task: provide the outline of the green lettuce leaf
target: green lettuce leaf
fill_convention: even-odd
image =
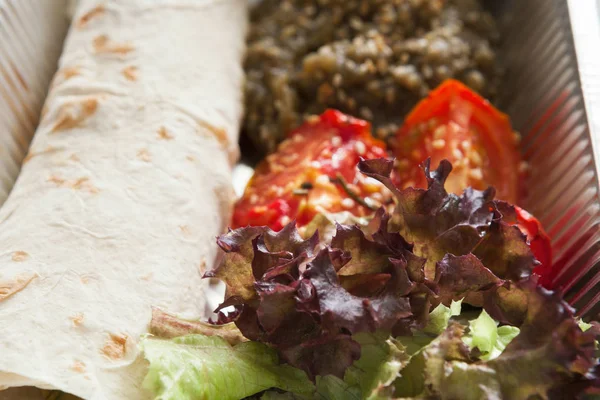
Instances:
[[[427,324],[422,331],[427,334],[440,335],[447,327],[451,317],[460,315],[461,311],[461,306],[462,300],[460,301],[452,301],[450,308],[440,303],[429,315],[429,319]]]
[[[381,386],[389,386],[399,375],[400,370],[405,367],[410,359],[405,347],[397,340],[390,337],[388,333],[383,332],[379,332],[375,334],[363,333],[354,335],[353,339],[361,345],[361,358],[354,363],[345,373],[344,380],[349,386],[360,388],[361,398],[370,399],[375,399],[373,393],[375,389]]]
[[[468,345],[471,349],[476,348],[481,352],[479,358],[487,361],[498,357],[504,350],[510,341],[516,337],[519,333],[519,328],[507,325],[499,327],[497,322],[491,318],[484,309],[479,316],[479,317],[469,322],[470,329],[468,334],[463,338],[463,342]]]
[[[281,393],[273,391],[266,391],[260,398],[260,400],[293,400],[302,399],[302,397],[297,397],[295,394],[287,392],[288,393]]]
[[[157,400],[217,399],[228,400],[238,400],[266,390],[270,388],[277,388],[290,392],[309,395],[314,392],[314,386],[303,371],[286,365],[280,365],[276,352],[267,346],[257,342],[244,342],[232,347],[225,340],[215,336],[190,335],[168,340],[156,339],[149,337],[144,338],[141,344],[145,357],[150,362],[149,371],[144,381],[144,387],[150,391]]]
[[[581,319],[580,319],[577,321],[578,325],[583,332],[585,332],[591,328],[593,327],[593,325],[584,321]]]
[[[316,392],[314,398],[316,400],[362,400],[361,393],[359,387],[348,385],[344,380],[332,375],[325,376],[318,376],[316,380]]]
[[[449,308],[440,303],[429,315],[429,322],[423,331],[417,332],[412,336],[393,338],[387,331],[379,331],[375,333],[360,333],[353,335],[352,339],[361,346],[361,357],[347,369],[343,380],[333,376],[316,376],[316,393],[309,399],[328,400],[362,399],[375,400],[389,399],[394,393],[394,383],[401,377],[400,370],[410,378],[414,380],[409,370],[405,370],[413,355],[417,354],[434,340],[436,336],[444,332],[448,326],[451,317],[459,315],[461,310],[461,301],[454,301]],[[280,393],[273,391],[267,391],[260,400],[292,400],[309,398],[290,393]],[[417,360],[412,369],[422,369],[423,365]],[[423,382],[410,382],[416,386],[422,388]],[[406,387],[407,380],[403,380],[402,384]]]

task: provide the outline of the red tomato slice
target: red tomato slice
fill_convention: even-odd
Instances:
[[[446,190],[459,194],[468,186],[481,190],[493,185],[497,189],[497,198],[513,204],[518,203],[521,159],[518,149],[518,137],[512,129],[508,116],[495,109],[489,102],[458,81],[448,79],[432,92],[413,109],[396,135],[393,147],[394,154],[397,158],[397,176],[399,187],[426,187],[426,182],[419,164],[430,156],[434,167],[442,160],[447,159],[453,164],[453,171],[446,184]]]
[[[517,217],[517,225],[522,232],[527,236],[527,240],[534,255],[541,264],[532,271],[540,277],[539,283],[544,286],[548,287],[550,285],[552,276],[552,249],[550,239],[544,230],[540,222],[535,217],[525,210],[519,207],[515,206]]]
[[[375,203],[381,203],[386,192],[380,184],[360,174],[357,167],[360,157],[367,159],[387,157],[384,143],[373,138],[370,133],[370,124],[365,121],[356,119],[334,110],[329,110],[293,131],[285,141],[280,144],[276,152],[268,156],[259,164],[242,197],[235,206],[232,224],[233,228],[250,225],[257,226],[266,225],[275,230],[279,230],[293,219],[297,219],[297,226],[303,226],[310,222],[316,214],[323,211],[333,213],[347,211],[358,217],[369,215],[372,211],[368,208],[356,202],[340,184],[330,181],[341,178],[351,192],[364,199],[369,198]]]

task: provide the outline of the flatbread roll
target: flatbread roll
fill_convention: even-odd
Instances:
[[[226,226],[234,197],[230,181],[231,167],[237,156],[237,135],[241,110],[242,60],[247,16],[246,0],[84,0],[79,3],[37,132],[16,185],[0,212],[0,388],[27,386],[60,390],[89,400],[144,399],[147,395],[141,387],[146,365],[136,345],[147,330],[153,305],[187,317],[200,317],[206,300],[200,273],[215,260],[215,238]]]

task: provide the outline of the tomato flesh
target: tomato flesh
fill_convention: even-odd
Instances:
[[[385,144],[373,138],[370,133],[370,124],[337,111],[329,110],[290,133],[289,137],[281,143],[276,152],[268,156],[259,164],[242,197],[235,206],[232,224],[233,228],[250,225],[255,226],[268,226],[275,230],[279,230],[295,218],[298,226],[306,225],[320,212],[335,213],[345,211],[359,217],[373,213],[371,209],[356,202],[340,184],[340,177],[353,194],[374,204],[382,203],[386,192],[380,184],[369,179],[358,172],[357,165],[361,157],[366,159],[387,157]]]
[[[496,189],[498,198],[514,204],[519,201],[521,157],[518,150],[518,137],[512,129],[509,118],[495,108],[486,100],[458,81],[447,80],[434,90],[412,110],[397,133],[393,145],[393,151],[397,158],[397,184],[402,187],[426,187],[426,181],[419,165],[429,156],[432,160],[432,165],[437,166],[441,160],[446,159],[452,163],[453,171],[446,184],[447,191],[459,194],[468,186],[481,190],[493,185]]]
[[[533,273],[540,276],[539,284],[547,287],[551,284],[552,270],[552,249],[550,239],[544,230],[539,220],[522,208],[515,206],[517,217],[517,225],[523,234],[527,235],[527,240],[534,255],[541,264],[534,269]]]

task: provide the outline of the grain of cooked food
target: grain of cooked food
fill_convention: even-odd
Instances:
[[[334,108],[371,121],[378,136],[384,138],[395,132],[407,111],[431,89],[449,77],[459,79],[484,96],[493,99],[498,87],[500,70],[496,60],[495,47],[498,42],[498,33],[492,16],[484,10],[477,0],[264,0],[253,11],[246,63],[247,80],[245,90],[246,113],[243,128],[254,144],[262,151],[273,151],[284,135],[308,116],[320,113],[327,108]]]

